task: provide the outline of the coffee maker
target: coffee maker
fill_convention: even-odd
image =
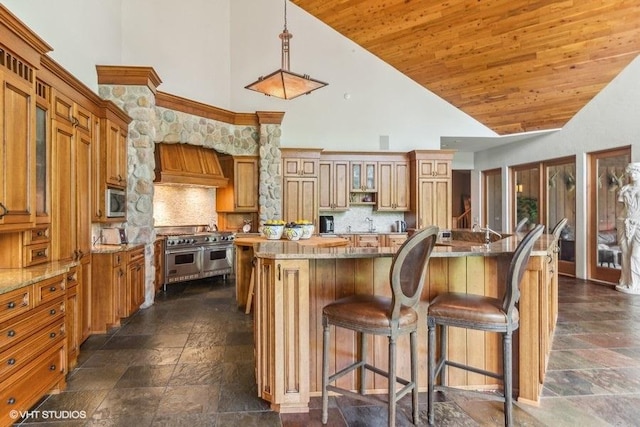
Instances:
[[[321,215],[319,218],[319,223],[320,233],[334,233],[334,218],[333,216],[329,216]]]

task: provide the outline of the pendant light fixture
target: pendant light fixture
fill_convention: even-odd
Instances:
[[[310,78],[307,74],[301,75],[289,71],[290,63],[290,39],[294,36],[287,29],[287,0],[284,0],[284,30],[279,36],[282,45],[281,52],[281,68],[266,76],[262,76],[256,81],[244,87],[267,95],[289,100],[323,87],[327,85],[327,83]]]

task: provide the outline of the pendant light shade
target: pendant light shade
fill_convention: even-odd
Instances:
[[[290,51],[290,40],[293,36],[287,29],[286,0],[285,0],[284,13],[284,30],[279,36],[282,45],[281,54],[281,69],[277,70],[266,76],[262,76],[252,83],[244,87],[267,95],[289,100],[323,87],[328,83],[313,79],[307,74],[302,75],[289,71],[290,63],[289,55]]]

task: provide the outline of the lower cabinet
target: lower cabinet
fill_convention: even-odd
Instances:
[[[25,287],[0,295],[0,363],[0,425],[9,426],[16,420],[11,411],[27,411],[47,393],[64,389],[67,369],[67,347],[65,322],[66,304],[66,276],[61,274]]]
[[[309,268],[308,260],[280,260],[258,259],[257,272],[255,315],[255,331],[256,373],[259,396],[269,402],[273,410],[284,413],[289,412],[307,412],[309,400],[309,346],[299,344],[308,340],[309,328]],[[291,314],[290,307],[296,307],[295,315]]]
[[[125,250],[93,253],[92,258],[91,317],[92,333],[103,333],[112,327],[120,325],[121,319],[129,316],[135,312],[144,300],[145,273],[144,262],[144,246],[140,246]]]

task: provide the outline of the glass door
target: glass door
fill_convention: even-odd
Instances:
[[[621,269],[620,263],[621,259],[620,247],[617,234],[616,219],[621,217],[624,206],[618,200],[618,193],[621,187],[626,183],[625,168],[631,160],[631,151],[629,147],[598,152],[589,154],[589,195],[588,238],[588,274],[590,279],[598,280],[612,283],[618,283]]]
[[[575,234],[576,212],[576,169],[575,158],[571,157],[547,162],[544,163],[545,176],[547,181],[546,190],[546,218],[547,232],[550,233],[558,222],[564,218],[568,218],[568,222],[561,234],[559,240],[559,252],[558,265],[559,273],[575,277]]]
[[[527,229],[536,224],[541,223],[540,212],[543,212],[543,207],[541,201],[540,168],[540,164],[530,165],[513,166],[513,188],[515,204],[513,212],[515,212],[512,225],[513,229],[524,218],[528,218],[527,225]]]
[[[484,217],[481,221],[475,214],[471,225],[478,225],[483,226],[487,225],[492,229],[499,232],[502,232],[502,178],[501,169],[482,171],[483,179],[483,193],[484,197],[483,201],[484,205],[483,207]]]

